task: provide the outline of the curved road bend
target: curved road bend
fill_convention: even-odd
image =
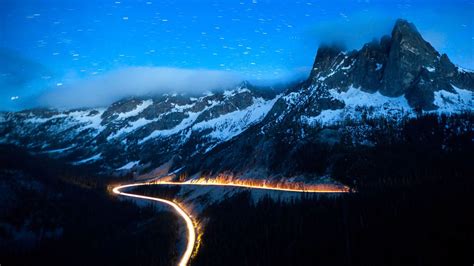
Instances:
[[[196,229],[190,215],[181,207],[177,203],[164,199],[123,192],[120,190],[135,187],[149,185],[183,185],[206,186],[221,186],[236,187],[254,189],[259,189],[281,191],[307,193],[334,193],[349,192],[345,190],[315,190],[293,189],[288,189],[275,187],[255,186],[251,185],[235,184],[204,183],[180,182],[162,182],[146,183],[147,182],[118,186],[113,189],[113,193],[129,197],[154,201],[163,203],[172,207],[178,215],[182,217],[186,224],[188,234],[187,235],[187,244],[186,249],[177,266],[186,266],[190,260],[196,240]]]
[[[145,196],[140,195],[136,194],[122,192],[119,190],[128,188],[133,187],[148,185],[150,185],[146,183],[139,183],[135,184],[132,184],[115,187],[113,190],[114,193],[117,194],[130,197],[148,200],[160,202],[168,205],[172,207],[176,212],[179,215],[185,220],[186,225],[188,234],[187,235],[187,244],[185,252],[177,265],[181,266],[186,266],[192,254],[193,249],[195,244],[196,235],[194,226],[190,215],[186,213],[186,211],[177,204],[171,201],[160,198]]]

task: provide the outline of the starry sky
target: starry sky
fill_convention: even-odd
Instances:
[[[164,67],[180,69],[213,70],[232,73],[253,82],[276,82],[304,77],[308,74],[319,45],[324,42],[344,42],[349,49],[358,49],[365,43],[390,32],[396,18],[405,18],[414,23],[423,35],[440,52],[448,54],[454,63],[466,68],[474,69],[474,0],[393,1],[371,0],[359,1],[335,0],[174,0],[0,0],[0,109],[14,109],[32,105],[34,99],[46,91],[109,73],[115,70],[130,67]]]

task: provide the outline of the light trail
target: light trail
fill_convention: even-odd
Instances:
[[[134,187],[142,186],[146,185],[150,185],[150,183],[139,183],[135,184],[132,184],[115,187],[113,190],[114,193],[117,194],[130,197],[148,200],[160,202],[168,205],[172,207],[185,221],[187,229],[188,234],[187,235],[187,244],[185,252],[182,257],[178,264],[180,266],[184,266],[188,265],[188,263],[191,257],[196,240],[196,234],[194,225],[190,215],[186,213],[186,211],[177,204],[171,201],[160,198],[146,196],[135,194],[122,192],[119,190]]]
[[[310,188],[305,188],[305,186],[297,187],[284,187],[285,184],[279,184],[255,183],[255,181],[249,180],[240,182],[235,180],[209,179],[198,179],[184,182],[162,181],[155,181],[131,184],[118,186],[113,188],[113,193],[124,196],[154,201],[163,203],[172,207],[176,212],[180,216],[185,220],[188,234],[187,235],[187,242],[186,249],[177,266],[187,266],[193,253],[193,250],[196,244],[196,228],[191,217],[184,209],[176,203],[165,199],[123,192],[120,190],[134,187],[156,185],[189,186],[210,186],[233,187],[251,189],[257,189],[278,191],[302,193],[345,193],[350,191],[346,186],[329,186],[331,185],[321,186],[325,189],[318,189],[318,186],[307,186]],[[291,186],[289,183],[285,185]]]
[[[306,193],[345,193],[351,191],[348,187],[339,185],[327,184],[323,185],[319,184],[315,185],[293,184],[289,183],[267,183],[259,182],[255,180],[239,180],[199,179],[194,180],[190,180],[183,182],[163,181],[159,181],[161,180],[148,182],[152,184],[162,185],[195,186],[214,186],[233,187],[251,189],[257,189],[279,191],[287,192]]]

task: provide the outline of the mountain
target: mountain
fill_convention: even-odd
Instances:
[[[375,135],[388,128],[396,128],[410,119],[416,119],[422,114],[435,115],[473,112],[474,73],[455,66],[445,54],[441,55],[421,36],[414,25],[404,20],[398,20],[390,36],[366,44],[360,50],[346,51],[337,45],[323,45],[318,50],[312,70],[307,80],[281,90],[263,89],[244,82],[237,87],[205,95],[176,94],[124,99],[106,108],[85,109],[62,111],[46,109],[29,110],[13,113],[3,113],[0,118],[0,141],[24,146],[33,151],[61,158],[77,165],[89,165],[97,167],[102,171],[121,174],[132,171],[141,173],[152,172],[156,174],[170,172],[191,176],[198,174],[215,175],[224,173],[246,177],[296,177],[310,174],[320,177],[327,176],[329,165],[329,153],[334,145],[376,145]]]
[[[44,109],[28,110],[20,112],[3,114],[1,121],[1,134],[4,142],[25,146],[33,151],[42,152],[65,159],[75,164],[99,164],[107,170],[128,170],[140,162],[140,167],[144,168],[170,160],[179,152],[187,151],[189,155],[196,153],[205,153],[213,147],[234,137],[252,125],[262,120],[274,104],[276,92],[270,89],[261,90],[245,82],[233,89],[199,96],[175,94],[158,96],[150,98],[130,98],[117,102],[106,108],[101,108],[63,111]]]
[[[404,20],[397,20],[391,35],[382,37],[380,41],[374,41],[365,45],[359,51],[345,52],[335,46],[324,46],[319,49],[310,77],[311,85],[320,87],[320,90],[330,90],[336,88],[340,91],[347,91],[349,87],[359,88],[363,91],[371,93],[378,92],[384,96],[393,97],[404,96],[410,107],[426,110],[434,110],[441,106],[434,103],[436,96],[445,96],[435,92],[444,91],[456,93],[457,89],[472,90],[474,86],[474,74],[458,68],[451,62],[446,54],[440,55],[429,43],[424,40],[414,25]]]

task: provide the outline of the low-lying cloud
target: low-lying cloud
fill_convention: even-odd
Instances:
[[[199,93],[228,88],[237,84],[243,79],[237,74],[232,72],[208,70],[197,70],[162,67],[127,67],[107,73],[97,77],[73,81],[48,91],[41,96],[38,103],[49,107],[62,108],[73,108],[106,106],[125,97],[151,95],[167,93]]]
[[[382,12],[368,11],[347,15],[342,12],[339,17],[319,22],[309,30],[309,38],[318,43],[333,44],[333,43],[345,46],[349,49],[360,49],[362,45],[374,39],[378,39],[385,35],[389,35],[394,25],[396,18],[386,15],[385,16]]]

